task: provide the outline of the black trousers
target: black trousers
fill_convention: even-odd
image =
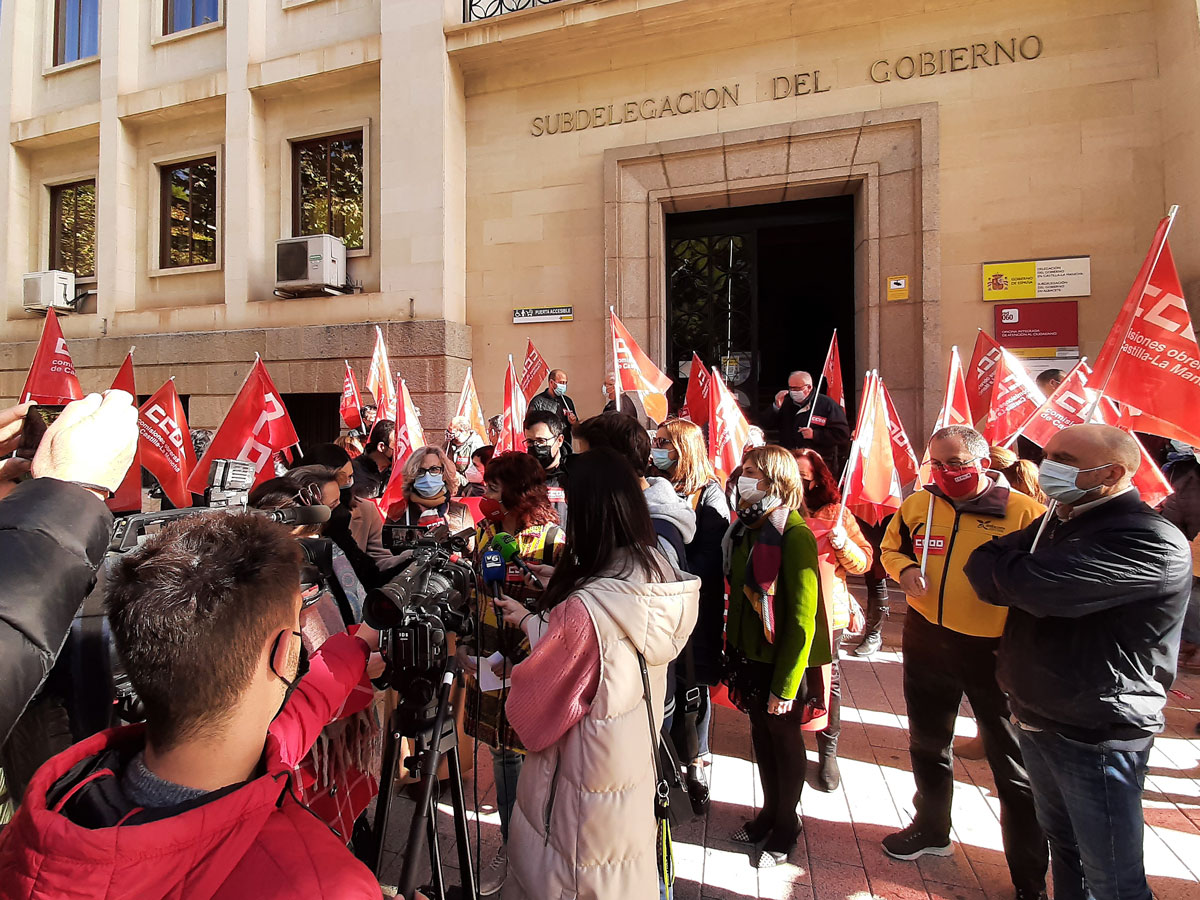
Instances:
[[[796,702],[789,713],[782,715],[771,715],[764,710],[753,708],[749,712],[751,735],[762,784],[764,801],[763,805],[755,824],[771,831],[772,843],[787,843],[798,834],[800,827],[797,810],[805,780],[807,762],[802,725],[804,707],[802,702]]]
[[[910,608],[907,614],[903,635],[903,686],[909,721],[911,762],[916,787],[914,824],[935,835],[948,837],[951,825],[951,805],[954,782],[952,745],[954,723],[964,692],[971,703],[995,782],[1001,809],[1001,826],[1005,852],[1014,886],[1036,892],[1043,889],[1048,862],[1048,842],[1037,820],[1029,778],[1026,772],[1005,696],[995,680],[995,653],[1000,639],[969,636],[935,625]]]
[[[828,708],[828,719],[826,728],[817,734],[828,741],[836,741],[840,733],[841,720],[840,715],[841,700],[840,679],[840,661],[837,655],[837,649],[841,643],[842,629],[833,631],[832,640],[832,645],[834,649],[834,657],[832,661],[830,684],[830,694]]]

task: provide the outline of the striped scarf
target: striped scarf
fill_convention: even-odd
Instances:
[[[778,506],[760,519],[758,539],[750,551],[746,565],[743,587],[744,594],[762,622],[764,636],[768,643],[774,643],[776,633],[775,622],[775,595],[780,567],[782,562],[782,540],[787,519],[791,511],[787,506]],[[732,525],[725,541],[730,550],[726,554],[727,560],[734,544],[744,537],[747,521],[753,522],[746,511],[738,513],[743,517]]]

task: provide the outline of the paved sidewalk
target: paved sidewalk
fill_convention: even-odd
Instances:
[[[843,787],[828,795],[811,788],[817,755],[809,742],[810,778],[802,800],[804,831],[788,866],[760,872],[751,867],[747,849],[726,839],[742,822],[751,817],[761,798],[746,719],[731,708],[717,707],[713,732],[712,808],[706,819],[689,825],[676,834],[677,900],[708,898],[800,898],[804,900],[925,900],[1009,900],[1013,894],[1003,856],[994,786],[986,761],[960,761],[956,766],[954,857],[905,862],[890,860],[880,848],[880,838],[910,821],[913,784],[909,767],[899,648],[902,616],[887,624],[884,648],[867,662],[843,655],[843,727],[839,750]],[[1159,900],[1196,900],[1200,895],[1200,741],[1194,730],[1200,718],[1200,675],[1179,678],[1168,708],[1168,729],[1156,742],[1145,793],[1146,861],[1152,887]],[[485,865],[500,839],[487,751],[479,759],[480,830]],[[447,806],[442,805],[443,861],[455,864]],[[390,848],[400,847],[409,810],[397,809]],[[956,729],[967,736],[976,733],[967,708]],[[468,805],[472,802],[473,784],[467,781]],[[394,869],[397,861],[394,849],[388,854]]]

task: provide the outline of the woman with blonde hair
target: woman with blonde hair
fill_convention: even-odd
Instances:
[[[775,444],[749,450],[744,459],[736,490],[737,521],[728,531],[723,548],[730,589],[726,637],[729,667],[726,677],[731,699],[748,717],[765,800],[758,815],[732,835],[734,840],[756,845],[760,850],[756,863],[761,869],[785,862],[801,830],[797,809],[805,779],[806,761],[803,733],[805,723],[824,714],[824,700],[805,671],[832,662],[831,632],[821,604],[816,538],[802,517],[803,489],[797,463],[789,451]]]
[[[682,660],[676,667],[676,712],[672,720],[672,737],[682,760],[688,763],[687,782],[695,810],[700,813],[709,806],[709,790],[704,770],[708,758],[711,711],[709,688],[718,684],[721,672],[725,601],[725,590],[721,543],[730,521],[729,504],[709,459],[704,434],[700,427],[686,419],[670,419],[658,427],[651,451],[653,466],[671,483],[677,495],[689,503],[696,514],[696,535],[685,547],[688,571],[701,578],[698,620]],[[688,654],[695,675],[689,679]]]
[[[1038,468],[1032,461],[1019,458],[1016,452],[1006,447],[992,446],[990,450],[992,469],[1004,475],[1010,487],[1033,498],[1043,505],[1048,505],[1048,499],[1040,487],[1038,480]]]
[[[474,527],[473,516],[466,505],[453,499],[456,495],[458,484],[457,471],[446,452],[436,447],[426,446],[416,449],[406,460],[401,473],[405,503],[403,510],[398,513],[389,510],[389,520],[408,526],[427,527],[445,524],[452,535]]]

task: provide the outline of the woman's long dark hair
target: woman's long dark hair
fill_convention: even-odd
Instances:
[[[581,584],[609,571],[621,550],[627,550],[633,560],[627,575],[640,568],[651,578],[667,578],[668,571],[655,551],[657,538],[639,480],[627,460],[620,454],[608,448],[597,448],[572,457],[565,486],[568,506],[566,533],[567,551],[539,601],[539,611],[548,610],[565,600]]]
[[[520,531],[532,526],[557,523],[558,517],[549,499],[543,466],[529,454],[510,451],[492,457],[486,465],[484,472],[484,481],[499,484],[503,506],[513,517]]]
[[[830,504],[840,503],[841,497],[835,477],[819,453],[811,448],[802,448],[793,451],[793,455],[798,459],[803,456],[810,464],[813,478],[811,487],[805,487],[805,506],[810,514],[814,514],[819,510]]]

